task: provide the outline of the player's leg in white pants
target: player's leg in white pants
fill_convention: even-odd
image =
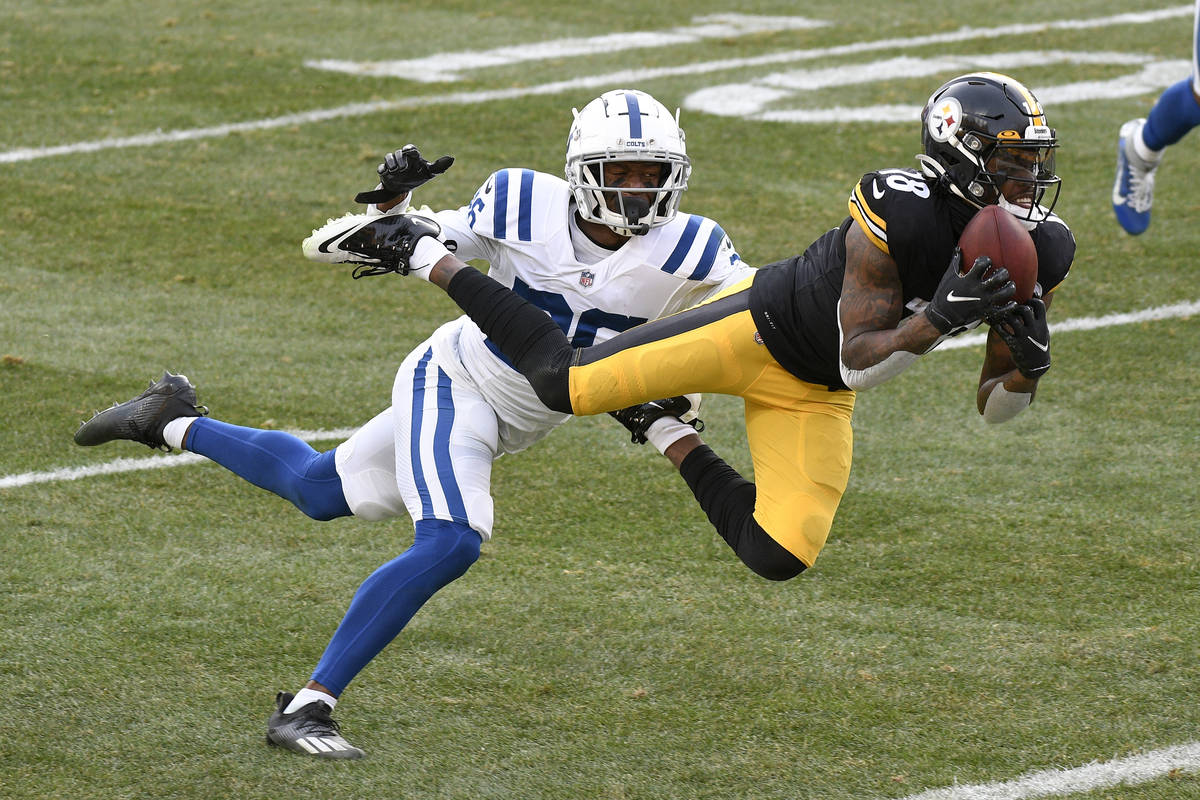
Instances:
[[[463,574],[478,557],[481,540],[490,537],[493,515],[490,487],[491,466],[499,445],[496,412],[470,387],[457,385],[440,366],[428,341],[407,358],[396,375],[391,413],[395,494],[380,480],[387,444],[379,434],[387,418],[386,411],[339,448],[338,465],[350,507],[356,515],[376,518],[391,515],[397,493],[415,522],[414,544],[401,555],[379,568],[361,585],[311,678],[338,695],[355,675],[400,632],[415,613],[435,592]]]

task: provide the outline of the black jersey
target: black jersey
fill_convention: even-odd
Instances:
[[[866,237],[896,262],[902,287],[905,316],[924,310],[951,261],[955,246],[974,209],[960,199],[939,190],[916,169],[887,169],[865,174],[849,196],[849,217],[812,243],[803,254],[762,267],[755,276],[750,295],[750,310],[766,347],[783,367],[803,381],[846,390],[839,371],[839,330],[837,313],[845,267],[845,236],[851,225],[857,225]],[[1038,294],[1051,292],[1067,277],[1076,247],[1068,226],[1053,214],[1030,232],[1038,254]]]

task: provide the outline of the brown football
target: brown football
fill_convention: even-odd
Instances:
[[[976,213],[967,225],[958,241],[962,252],[961,271],[966,273],[979,255],[986,255],[991,258],[993,266],[985,275],[1000,267],[1006,268],[1016,287],[1015,300],[1022,303],[1031,298],[1037,281],[1038,259],[1036,248],[1030,235],[1015,217],[996,205],[988,205]]]

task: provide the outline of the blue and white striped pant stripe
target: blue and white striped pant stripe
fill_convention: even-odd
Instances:
[[[491,465],[498,448],[498,433],[495,412],[476,392],[460,389],[437,363],[432,346],[413,353],[399,369],[393,391],[393,407],[396,412],[396,478],[399,490],[413,519],[440,519],[468,524],[486,538],[490,537],[493,518],[493,505],[490,494]]]

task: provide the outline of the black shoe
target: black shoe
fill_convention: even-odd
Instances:
[[[294,698],[292,693],[278,692],[276,699],[276,710],[269,719],[266,737],[268,744],[319,758],[334,759],[356,759],[364,757],[364,751],[349,744],[340,734],[340,725],[330,717],[331,709],[325,702],[317,701],[307,704],[291,714],[285,714],[284,710]]]
[[[151,383],[148,389],[133,399],[97,413],[89,420],[83,423],[74,434],[74,440],[78,445],[92,446],[119,439],[125,439],[141,443],[155,449],[170,450],[162,438],[163,429],[168,422],[181,417],[206,415],[209,409],[198,405],[196,391],[186,376],[165,372],[161,379]]]
[[[631,431],[631,443],[642,444],[647,442],[646,433],[652,423],[666,416],[679,418],[698,432],[702,432],[705,428],[703,421],[695,417],[695,409],[692,397],[686,396],[677,396],[649,402],[608,413]]]

